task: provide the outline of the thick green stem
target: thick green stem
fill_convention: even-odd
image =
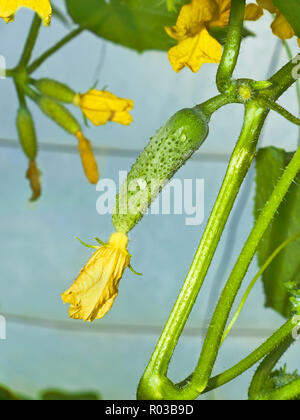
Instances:
[[[266,385],[266,381],[270,378],[270,375],[283,355],[295,341],[293,339],[291,335],[290,335],[277,347],[266,357],[257,370],[252,380],[249,390],[249,398],[252,400],[260,399],[259,397],[263,390]]]
[[[293,400],[300,397],[300,378],[285,386],[275,390],[269,392],[263,393],[259,396],[258,400],[264,400],[271,401],[269,400],[278,401],[284,401]]]
[[[292,114],[284,108],[278,104],[274,102],[267,99],[268,98],[263,98],[262,101],[262,105],[263,105],[270,108],[272,110],[276,112],[282,116],[289,121],[296,125],[300,126],[300,118],[297,117]]]
[[[169,364],[174,350],[203,283],[225,226],[242,183],[254,158],[258,139],[267,114],[265,109],[250,101],[246,108],[244,126],[238,143],[234,151],[219,195],[198,249],[187,277],[160,339],[142,380],[138,394],[138,398],[149,398],[149,395],[143,395],[144,390],[152,392],[150,387],[145,386],[147,381],[152,381],[154,376],[159,377],[164,382],[166,377]],[[180,393],[180,398],[195,399],[205,388],[209,378],[210,368],[205,367],[205,379],[199,380],[199,374],[193,377],[189,388]],[[167,390],[167,395],[160,395],[162,399],[175,398],[176,390],[165,387],[164,391]],[[158,398],[159,394],[154,396]]]
[[[222,341],[222,345],[225,340],[235,324],[250,294],[257,282],[271,264],[278,255],[290,244],[296,240],[300,238],[300,232],[285,241],[276,249],[263,265],[253,279],[247,289],[235,314],[232,320],[226,330],[223,336]]]
[[[79,27],[66,36],[43,54],[32,63],[28,68],[28,74],[30,74],[34,72],[38,68],[49,58],[60,49],[64,46],[81,33],[84,29],[85,28]]]
[[[245,10],[245,0],[232,0],[231,5],[231,13],[227,38],[221,62],[218,69],[217,76],[217,86],[220,92],[227,90],[230,85],[230,81],[236,66],[239,55],[242,37],[243,24],[244,20]]]
[[[233,102],[234,98],[231,98],[230,96],[223,94],[219,95],[218,95],[199,105],[199,107],[203,113],[205,113],[209,119],[218,109],[219,109],[224,106]]]
[[[17,93],[18,99],[21,106],[26,107],[26,99],[24,93],[22,89],[16,81],[14,81],[15,88]]]
[[[19,69],[25,69],[31,58],[32,53],[37,40],[41,25],[41,21],[40,17],[36,14],[35,13],[33,20],[26,42],[24,50],[19,63],[17,67]]]
[[[214,377],[209,380],[208,385],[204,392],[205,393],[209,392],[222,386],[236,378],[248,370],[252,367],[263,358],[269,354],[273,349],[277,347],[285,340],[289,337],[291,337],[292,333],[295,328],[295,323],[293,320],[289,320],[277,331],[263,344],[248,356],[237,364],[231,368],[224,372]],[[191,376],[184,381],[181,385],[188,383],[191,379]]]

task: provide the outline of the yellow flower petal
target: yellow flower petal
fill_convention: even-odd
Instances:
[[[168,55],[171,63],[175,71],[179,72],[182,68],[186,67],[190,68],[193,72],[197,72],[204,63],[219,63],[222,53],[222,46],[208,33],[208,28],[215,26],[224,27],[228,25],[230,14],[231,0],[192,0],[190,4],[183,6],[181,10],[175,27],[169,28],[165,28],[168,35],[179,41],[178,45],[170,49]]]
[[[217,3],[217,8],[215,9],[214,18],[209,22],[209,26],[211,27],[216,26],[221,27],[225,27],[227,26],[229,22],[231,5],[231,0],[215,0],[216,5]]]
[[[122,99],[111,93],[105,91],[101,91],[93,89],[82,95],[76,95],[74,101],[75,105],[79,106],[84,114],[93,124],[97,126],[106,124],[109,121],[117,122],[124,125],[129,125],[132,123],[133,119],[129,112],[134,106],[134,102],[128,99]]]
[[[289,39],[295,36],[295,33],[292,27],[284,16],[277,7],[273,4],[272,0],[256,0],[259,6],[267,10],[271,13],[276,15],[276,16],[271,26],[273,33],[277,36],[282,39]]]
[[[245,20],[252,21],[256,21],[260,19],[263,15],[264,13],[263,8],[253,3],[247,5],[245,13]]]
[[[217,8],[215,1],[209,0],[192,0],[192,2],[182,7],[175,26],[171,28],[166,28],[168,35],[179,41],[183,40],[189,37],[192,37],[199,33],[203,27],[205,23],[209,22],[213,19],[216,14]]]
[[[63,301],[71,305],[69,313],[72,318],[77,319],[82,319],[90,322],[103,317],[111,308],[118,294],[119,282],[125,270],[130,265],[130,256],[127,250],[128,240],[127,236],[122,233],[114,233],[110,238],[108,244],[99,248],[94,254],[80,273],[73,285],[62,296]]]
[[[264,9],[268,10],[271,14],[279,13],[279,9],[276,7],[274,5],[272,1],[273,0],[256,0],[259,6]]]
[[[94,156],[91,144],[84,136],[82,132],[78,132],[77,131],[76,136],[78,140],[78,147],[82,162],[83,168],[89,182],[93,184],[97,184],[99,177],[97,163]]]
[[[176,46],[170,49],[168,56],[171,63],[175,71],[178,72],[186,66],[196,73],[204,63],[216,63],[220,62],[222,54],[222,47],[209,33],[206,28],[203,28],[201,32],[193,38],[189,38],[181,42]]]
[[[273,33],[277,36],[282,39],[289,39],[295,36],[295,33],[292,27],[284,16],[280,13],[276,17],[274,21],[271,26]]]
[[[50,0],[0,0],[0,17],[4,19],[7,22],[13,21],[15,13],[17,12],[19,8],[24,7],[29,8],[35,11],[41,18],[44,22],[45,25],[49,25],[51,21],[52,8],[51,7]]]

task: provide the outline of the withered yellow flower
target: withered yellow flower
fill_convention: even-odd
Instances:
[[[98,126],[103,125],[110,121],[125,125],[129,125],[132,123],[133,119],[129,112],[134,107],[134,103],[132,100],[120,98],[110,92],[93,89],[86,93],[76,95],[74,99],[74,104],[80,107],[83,113],[94,125]]]
[[[97,250],[80,273],[74,284],[62,296],[63,302],[71,304],[69,312],[71,318],[92,322],[97,319],[103,318],[111,308],[118,294],[119,282],[125,270],[130,264],[130,256],[127,249],[128,243],[128,238],[125,234],[117,232],[111,235],[108,243],[99,247],[95,247]]]
[[[45,25],[49,25],[51,21],[52,10],[50,0],[0,0],[0,17],[6,21],[6,22],[10,22],[14,20],[14,16],[18,9],[24,7],[29,8],[33,10],[40,16],[43,21]]]
[[[75,134],[78,140],[78,149],[80,154],[83,167],[86,175],[89,182],[93,184],[97,184],[99,177],[97,163],[95,159],[90,141],[87,139],[85,137],[81,131],[79,131]]]
[[[256,6],[258,11],[262,16],[264,9],[275,15],[275,18],[271,26],[273,33],[280,38],[284,40],[293,38],[296,35],[293,28],[278,8],[273,4],[272,0],[256,0],[257,5],[252,5],[254,11],[254,6]],[[300,45],[300,39],[298,38],[299,47]]]
[[[31,201],[37,201],[41,194],[40,172],[36,164],[35,160],[30,160],[28,169],[26,173],[26,177],[29,181],[32,192],[32,196],[30,200]]]

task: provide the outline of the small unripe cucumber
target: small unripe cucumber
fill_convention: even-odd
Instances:
[[[31,160],[35,160],[38,150],[37,140],[36,135],[34,123],[30,111],[25,107],[20,107],[18,111],[16,121],[19,138],[23,150],[27,157]]]
[[[141,219],[148,208],[158,195],[162,189],[171,179],[174,175],[187,161],[202,144],[208,136],[209,130],[209,121],[210,117],[202,110],[200,106],[190,109],[183,109],[170,118],[164,126],[158,130],[132,167],[125,183],[123,184],[117,197],[116,205],[113,216],[113,223],[117,231],[125,233],[129,232]]]
[[[62,102],[68,103],[72,103],[76,94],[73,90],[66,85],[57,81],[52,79],[46,78],[34,81],[34,86],[44,95]]]
[[[43,96],[38,98],[37,102],[39,106],[46,116],[50,118],[68,132],[74,135],[79,131],[81,131],[81,127],[73,115],[65,107],[61,105],[57,102],[49,98]]]

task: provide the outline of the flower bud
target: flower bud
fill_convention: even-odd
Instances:
[[[78,148],[81,158],[83,168],[87,178],[91,184],[97,184],[99,177],[98,169],[96,160],[94,156],[92,146],[89,140],[86,139],[81,131],[75,133],[78,140]]]
[[[33,82],[34,86],[44,95],[57,100],[58,101],[66,103],[73,103],[76,93],[70,88],[65,84],[64,84],[52,79],[44,78]]]
[[[30,111],[24,106],[19,108],[17,115],[17,119],[16,121],[19,137],[20,142],[22,146],[23,150],[26,155],[30,160],[34,160],[36,158],[38,149],[35,128],[34,123]]]
[[[73,116],[68,109],[61,105],[57,102],[45,96],[42,96],[37,99],[37,103],[41,109],[44,114],[50,118],[68,132],[73,135],[76,135],[77,132],[81,131],[81,127],[77,121]]]

